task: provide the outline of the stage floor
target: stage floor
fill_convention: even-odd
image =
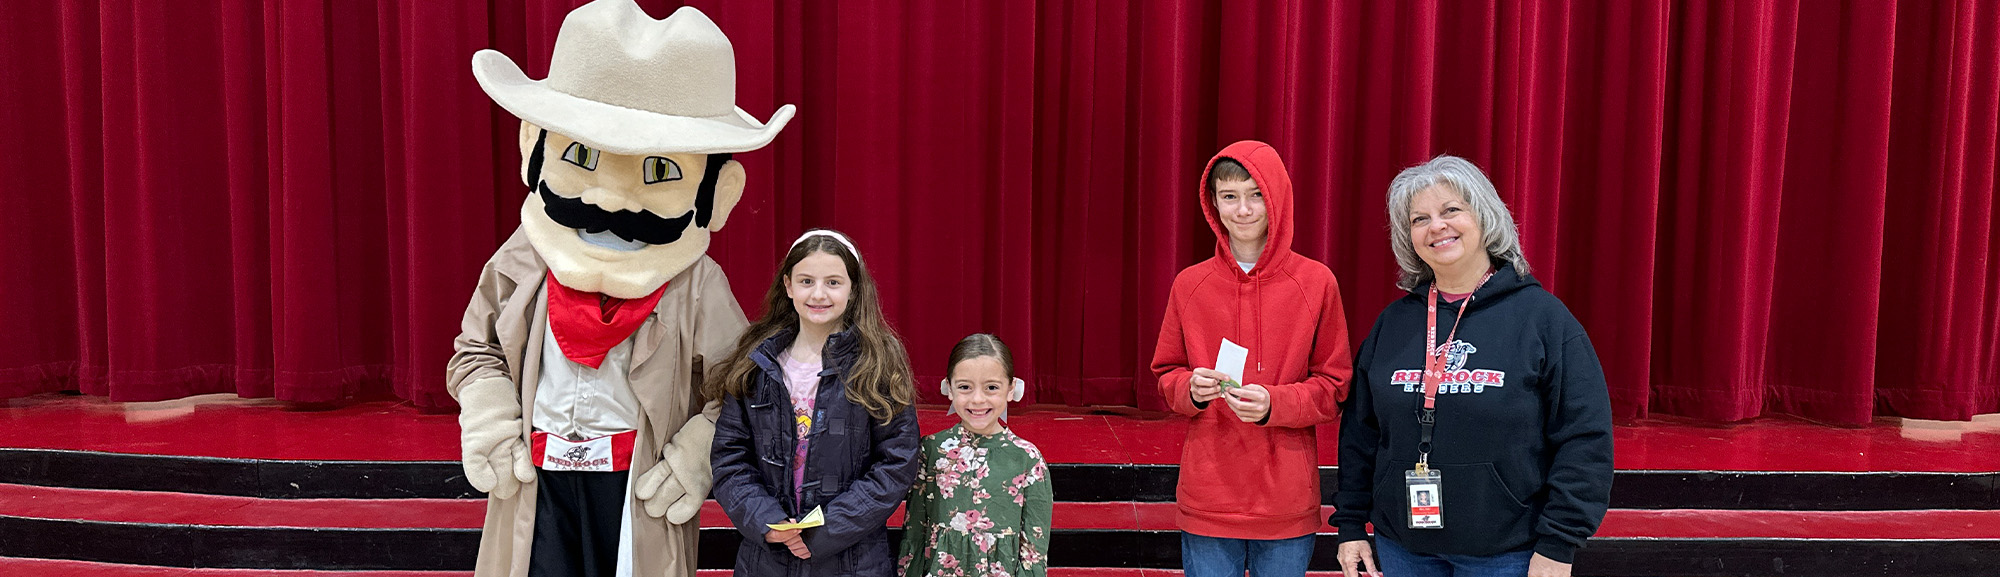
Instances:
[[[380,577],[463,575],[475,554],[486,501],[465,482],[459,464],[456,414],[427,414],[393,401],[312,406],[218,394],[164,402],[117,403],[101,397],[49,394],[0,402],[0,536],[0,575],[365,575]],[[1617,477],[1605,523],[1578,558],[1579,576],[1692,577],[1815,575],[1980,574],[2000,561],[2000,416],[1988,415],[1965,423],[1882,418],[1862,427],[1833,427],[1783,417],[1724,424],[1655,418],[1616,427]],[[1121,408],[1030,406],[1014,410],[1013,429],[1042,447],[1057,481],[1051,577],[1178,577],[1177,463],[1188,420],[1178,415]],[[727,567],[739,535],[713,501],[703,508],[700,565],[708,577]],[[1319,429],[1322,502],[1334,491],[1336,427]],[[1337,569],[1332,528],[1322,526],[1311,568]],[[957,421],[940,406],[919,407],[922,432],[936,432]]]
[[[101,397],[49,394],[7,400],[0,407],[0,447],[229,458],[340,461],[450,461],[459,459],[457,422],[455,414],[425,414],[405,404],[385,401],[350,403],[304,411],[292,403],[219,394],[163,402],[117,403]],[[1883,418],[1858,428],[1828,426],[1785,417],[1772,417],[1727,424],[1702,423],[1672,418],[1649,419],[1615,427],[1617,469],[1626,470],[1878,472],[2000,472],[2000,415],[1983,415],[1967,423]],[[1013,409],[1011,425],[1019,435],[1037,443],[1051,463],[1106,464],[1176,464],[1188,421],[1178,415],[1129,409],[1030,406]],[[948,427],[957,420],[939,406],[919,407],[922,432],[928,434]],[[1334,426],[1320,426],[1320,464],[1337,465]]]

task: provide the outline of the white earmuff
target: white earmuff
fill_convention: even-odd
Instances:
[[[946,378],[941,380],[940,392],[946,399],[948,403],[948,414],[956,414],[956,403],[952,399],[950,378]]]
[[[1017,377],[1012,379],[1012,388],[1009,394],[1009,399],[1010,403],[1019,402],[1023,398],[1025,390],[1025,382],[1021,379]],[[1003,406],[1000,412],[999,419],[1004,422],[1008,420],[1008,407]]]

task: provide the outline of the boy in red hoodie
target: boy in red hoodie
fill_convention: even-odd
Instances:
[[[1335,421],[1351,375],[1351,356],[1337,281],[1326,265],[1291,252],[1294,204],[1290,178],[1276,151],[1263,142],[1241,141],[1226,147],[1211,160],[1201,179],[1200,206],[1217,239],[1215,256],[1179,272],[1172,287],[1152,365],[1164,400],[1176,411],[1192,418],[1183,448],[1177,494],[1179,526],[1183,532],[1183,561],[1186,577],[1266,577],[1303,576],[1312,555],[1315,534],[1321,523],[1315,426]],[[1215,369],[1224,338],[1248,350],[1239,384]]]

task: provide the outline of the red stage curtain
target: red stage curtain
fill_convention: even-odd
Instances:
[[[1201,163],[1235,139],[1266,139],[1286,157],[1301,195],[1296,249],[1331,266],[1342,282],[1356,341],[1396,292],[1381,203],[1396,170],[1443,152],[1467,156],[1487,169],[1516,214],[1534,270],[1592,332],[1623,419],[1658,412],[1727,421],[1778,412],[1845,424],[1885,415],[1954,419],[2000,410],[2000,222],[1994,201],[2000,91],[2000,11],[1981,0],[1593,2],[890,1],[721,0],[698,2],[735,41],[740,105],[760,118],[787,102],[801,112],[772,148],[740,156],[751,172],[748,195],[713,249],[746,306],[755,307],[786,244],[806,226],[839,227],[861,245],[928,392],[958,336],[991,330],[1013,344],[1033,402],[1157,406],[1145,366],[1175,271],[1211,254],[1212,240],[1193,202]],[[494,46],[542,77],[560,20],[577,0],[76,2],[19,2],[0,23],[0,165],[11,179],[0,250],[0,398],[67,388],[134,401],[221,391],[310,402],[393,394],[420,406],[449,408],[441,370],[479,264],[516,225],[521,197],[515,119],[489,102],[467,71],[472,52]],[[643,1],[659,17],[673,6]]]

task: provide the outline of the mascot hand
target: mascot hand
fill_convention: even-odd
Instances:
[[[461,388],[457,399],[461,407],[460,421],[463,466],[469,483],[476,489],[500,499],[512,498],[523,484],[536,480],[529,445],[522,440],[521,408],[514,384],[506,379],[490,378],[473,382]]]
[[[677,524],[685,523],[696,517],[713,484],[708,451],[714,435],[714,424],[705,416],[695,415],[672,439],[663,453],[662,460],[639,479],[635,495],[645,502],[647,514],[654,517],[666,516],[669,522]]]

